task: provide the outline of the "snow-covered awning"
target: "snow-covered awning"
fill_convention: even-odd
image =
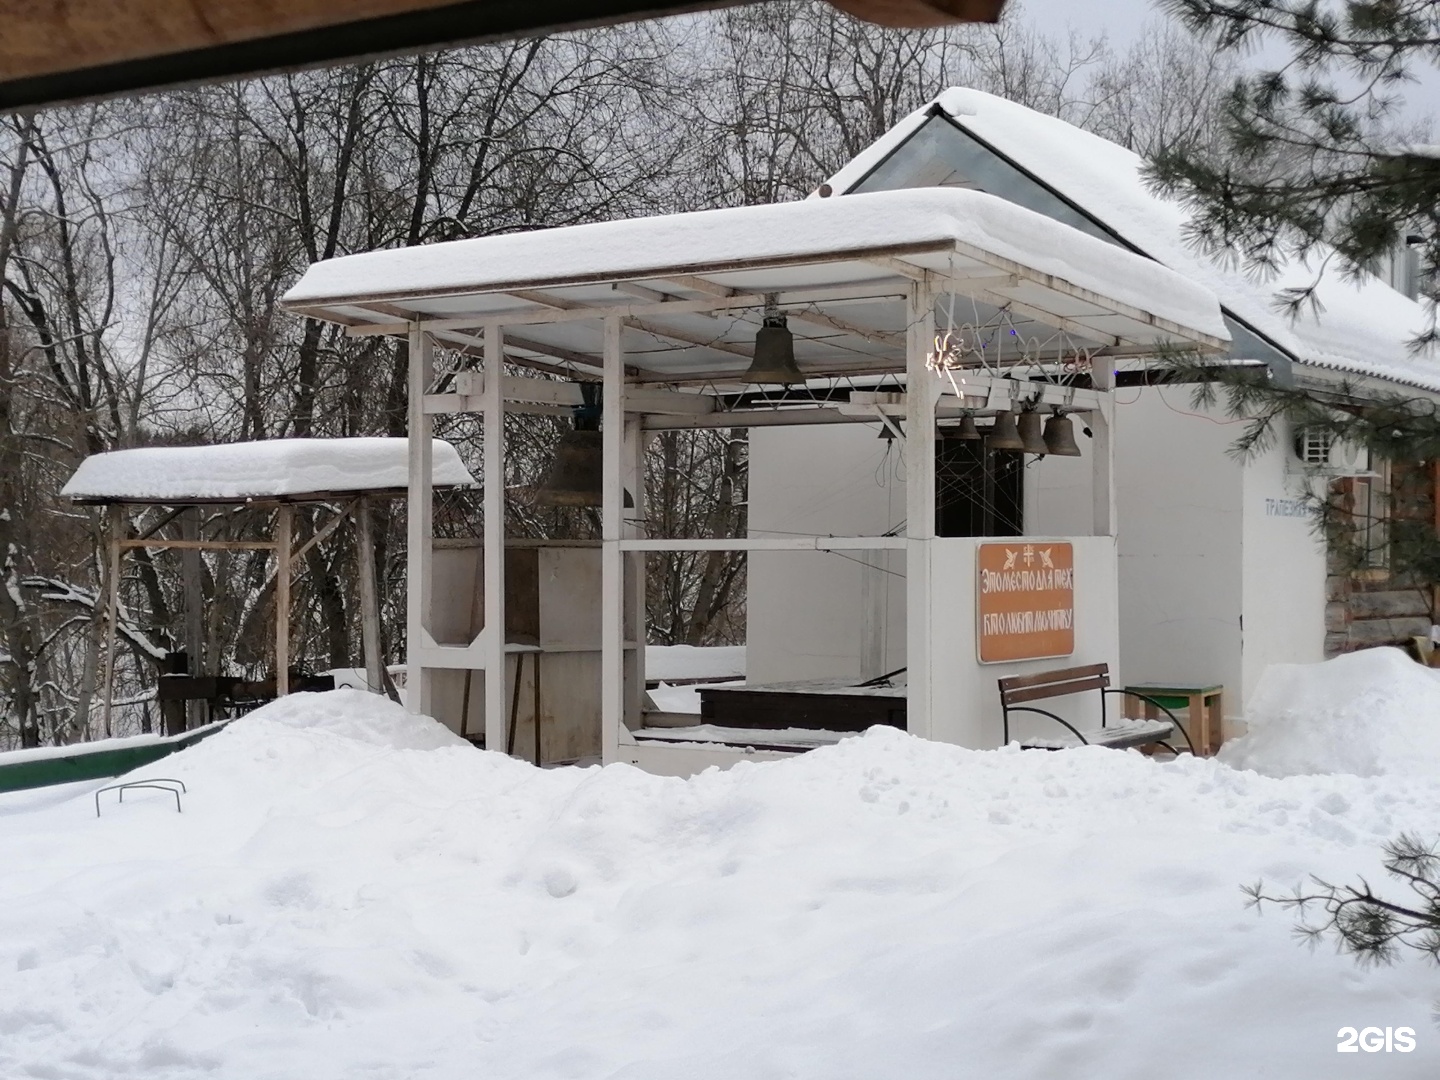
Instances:
[[[473,347],[486,323],[504,325],[507,352],[514,358],[560,370],[600,366],[596,344],[601,316],[622,314],[625,361],[637,377],[677,382],[732,377],[746,368],[767,295],[789,316],[801,370],[820,376],[904,369],[905,307],[896,303],[918,279],[959,297],[953,308],[954,323],[1006,327],[990,355],[999,362],[1034,355],[1041,342],[1116,354],[1152,353],[1164,346],[1216,351],[1229,339],[1211,291],[1153,262],[999,198],[973,191],[930,189],[727,209],[591,224],[353,255],[313,265],[283,299],[291,311],[348,325],[352,334],[403,333],[416,321],[443,343]],[[939,324],[944,329],[953,309],[942,297]]]
[[[336,496],[367,494],[401,494],[406,490],[408,461],[406,438],[280,439],[208,446],[135,448],[93,455],[83,461],[60,493],[77,502],[179,504],[264,501],[283,502],[315,501]],[[476,483],[452,445],[439,439],[433,441],[433,473],[435,486],[470,486]]]

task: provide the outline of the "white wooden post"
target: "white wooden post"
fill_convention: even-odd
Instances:
[[[386,694],[382,658],[380,648],[378,591],[376,581],[375,552],[372,510],[369,499],[362,497],[356,501],[353,511],[357,532],[357,555],[361,617],[361,633],[367,688],[371,693]]]
[[[645,651],[648,638],[646,595],[646,556],[644,552],[631,552],[624,559],[625,573],[629,574],[628,603],[634,611],[632,630],[635,644],[633,664],[628,669],[632,681],[626,696],[626,715],[628,724],[638,726],[642,716],[646,681],[645,670]],[[645,456],[648,439],[643,427],[643,414],[627,412],[624,425],[624,447],[622,488],[632,493],[633,506],[626,516],[623,534],[627,539],[643,538],[645,513]]]
[[[109,542],[106,590],[106,640],[105,651],[106,661],[103,692],[102,729],[104,737],[109,738],[112,732],[112,715],[116,660],[118,607],[119,602],[121,542],[123,533],[124,515],[121,506],[112,504],[108,509],[108,534]],[[88,728],[82,735],[87,742],[91,737]]]
[[[484,329],[482,410],[484,448],[483,539],[484,607],[483,652],[485,699],[485,733],[487,750],[503,750],[506,746],[505,551],[505,456],[503,384],[504,376],[503,331],[499,324],[487,324]]]
[[[935,482],[936,405],[941,388],[925,364],[934,339],[934,296],[927,282],[911,285],[907,308],[906,402],[905,455],[907,509],[906,520],[906,586],[907,724],[910,734],[928,738],[932,734],[934,704],[931,697],[931,676],[933,657],[930,575],[931,542],[935,534],[936,487]]]
[[[1091,441],[1093,506],[1093,534],[1099,536],[1114,536],[1117,522],[1114,479],[1113,434],[1114,402],[1114,380],[1113,359],[1102,356],[1092,360],[1092,385],[1098,393],[1098,407],[1089,414],[1089,423],[1093,436]]]
[[[429,714],[431,710],[430,687],[424,664],[424,656],[432,593],[432,420],[423,408],[425,396],[433,379],[433,345],[428,335],[413,323],[409,337],[407,543],[407,662],[406,705],[409,712]]]
[[[275,691],[277,698],[289,694],[288,674],[290,661],[289,653],[293,535],[293,507],[288,504],[278,506],[274,540],[276,556],[275,613]]]
[[[616,315],[604,319],[603,389],[602,620],[602,709],[602,761],[607,764],[617,760],[619,733],[625,710],[624,658],[624,555],[620,547],[623,531],[622,461],[624,448],[624,376],[621,346],[621,323]]]

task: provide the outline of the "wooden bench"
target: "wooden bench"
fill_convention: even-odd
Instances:
[[[1177,730],[1190,745],[1189,736],[1169,709],[1144,695],[1129,694],[1153,705],[1168,716],[1168,720],[1121,720],[1113,725],[1107,722],[1107,695],[1127,696],[1125,691],[1111,687],[1108,665],[1103,663],[1028,675],[998,679],[1006,744],[1010,743],[1010,717],[1012,713],[1023,712],[1042,715],[1060,724],[1072,734],[1075,741],[1064,739],[1032,739],[1021,743],[1027,749],[1060,749],[1081,745],[1100,745],[1118,749],[1158,745],[1177,753],[1167,741]],[[1033,702],[1092,692],[1100,694],[1101,724],[1098,729],[1083,732],[1054,712],[1029,704]]]

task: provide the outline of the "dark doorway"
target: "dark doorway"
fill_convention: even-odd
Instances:
[[[936,498],[937,502],[936,534],[943,537],[982,536],[1023,536],[1023,497],[1024,453],[988,450],[983,441],[941,437],[937,442]]]

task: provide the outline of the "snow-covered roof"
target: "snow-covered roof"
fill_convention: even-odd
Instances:
[[[129,449],[93,455],[83,461],[60,493],[80,502],[134,502],[157,503],[220,502],[259,500],[299,501],[330,495],[403,491],[407,484],[407,439],[374,437],[370,438],[284,439],[188,447],[172,446]],[[476,483],[452,445],[439,439],[433,441],[433,475],[436,486],[468,486]]]
[[[1165,341],[1213,348],[1229,340],[1215,298],[1204,286],[1045,216],[982,192],[931,189],[887,192],[846,199],[753,206],[599,223],[359,254],[314,264],[284,298],[286,308],[356,326],[404,331],[403,319],[446,320],[441,332],[491,321],[524,325],[506,343],[539,342],[534,354],[563,357],[592,346],[596,327],[579,325],[574,308],[593,308],[630,315],[625,328],[627,358],[660,375],[682,377],[696,370],[743,372],[760,315],[757,303],[735,303],[723,319],[685,306],[718,295],[779,293],[781,306],[803,307],[821,316],[826,291],[847,290],[846,305],[867,297],[903,297],[913,277],[930,270],[940,279],[983,279],[996,307],[1011,301],[1051,327],[1064,326],[1104,345],[1137,350]],[[870,317],[863,307],[850,306],[830,319],[828,333],[797,341],[797,358],[807,371],[844,373],[877,360],[875,343],[844,338],[844,326]],[[879,334],[904,334],[903,306],[893,327],[871,322]],[[637,324],[640,316],[665,323],[658,335]],[[656,344],[672,328],[684,348]]]
[[[953,88],[897,124],[828,181],[837,195],[856,190],[893,157],[938,113],[1032,177],[1124,242],[1213,292],[1227,312],[1261,334],[1301,363],[1440,391],[1440,359],[1412,355],[1407,343],[1423,331],[1427,315],[1421,306],[1378,279],[1346,280],[1334,264],[1321,268],[1322,254],[1307,264],[1292,260],[1270,279],[1256,280],[1240,266],[1226,265],[1199,251],[1186,237],[1187,211],[1177,202],[1150,191],[1141,179],[1142,158],[1128,150],[1058,119],[981,91]],[[1318,278],[1322,311],[1293,318],[1275,309],[1275,297],[1282,289],[1309,285]],[[920,183],[986,187],[984,180],[935,169],[918,173]]]

